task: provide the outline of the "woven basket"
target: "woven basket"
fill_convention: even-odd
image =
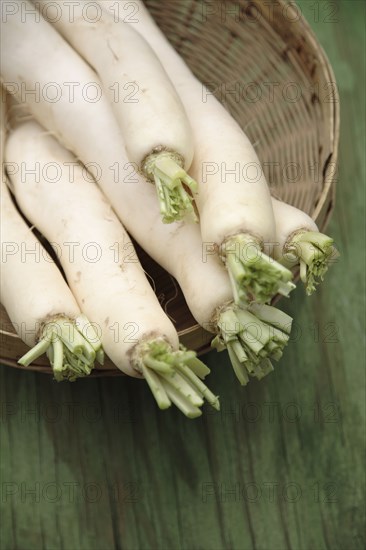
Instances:
[[[194,0],[146,0],[147,6],[163,31],[200,80],[206,84],[225,105],[246,132],[255,146],[273,194],[302,209],[316,220],[321,230],[325,228],[334,206],[336,169],[339,134],[339,102],[334,75],[322,48],[298,9],[283,0],[278,0],[272,4],[261,0],[212,1]],[[142,263],[155,281],[157,294],[166,311],[175,321],[182,343],[201,354],[208,349],[211,336],[196,324],[175,281],[141,251]],[[1,363],[16,367],[18,358],[28,350],[17,335],[2,307],[0,313],[1,351]],[[122,374],[108,359],[103,368],[93,370],[93,376]],[[27,369],[50,373],[46,359],[41,359]]]

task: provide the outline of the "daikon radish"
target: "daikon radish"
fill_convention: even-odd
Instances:
[[[196,200],[200,216],[202,241],[214,244],[229,273],[236,302],[242,305],[253,298],[260,302],[268,302],[277,292],[287,296],[295,286],[292,282],[292,272],[264,252],[271,252],[276,236],[275,222],[270,193],[264,175],[254,148],[241,128],[225,109],[193,75],[183,60],[172,47],[153,21],[142,2],[129,2],[138,6],[137,21],[132,24],[144,37],[155,51],[180,95],[191,124],[195,154],[190,173],[199,184]],[[120,5],[119,17],[128,1],[121,0],[117,2],[101,1],[99,5],[115,14]]]
[[[6,150],[8,162],[14,162],[21,168],[12,174],[15,195],[22,210],[49,240],[58,244],[62,252],[61,260],[68,282],[79,305],[99,330],[105,351],[118,368],[128,375],[146,379],[160,408],[164,409],[175,403],[189,418],[201,415],[200,407],[205,399],[218,409],[218,400],[201,380],[210,371],[196,358],[195,353],[179,349],[178,335],[173,325],[162,309],[139,263],[130,239],[99,189],[69,152],[35,122],[29,122],[16,128],[10,136]],[[29,169],[37,164],[39,168],[39,178],[34,178]]]
[[[55,380],[72,380],[90,374],[97,359],[102,364],[104,356],[100,340],[88,320],[83,314],[57,266],[18,212],[12,200],[6,184],[6,177],[4,173],[3,152],[5,137],[5,111],[1,118],[1,164],[2,168],[1,189],[1,261],[0,298],[19,337],[32,349],[18,361],[22,365],[27,366],[46,352],[54,371]],[[4,111],[5,102],[1,102]]]

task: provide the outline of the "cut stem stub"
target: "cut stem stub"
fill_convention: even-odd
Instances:
[[[205,400],[217,410],[220,409],[219,400],[202,381],[210,371],[196,356],[195,352],[189,351],[182,347],[177,351],[172,350],[171,346],[163,340],[153,340],[141,343],[136,348],[133,360],[134,368],[142,373],[148,384],[160,409],[167,409],[174,403],[188,418],[196,418],[202,414],[201,407]]]
[[[149,179],[154,182],[156,187],[162,219],[163,223],[170,223],[181,220],[185,218],[195,222],[199,221],[198,220],[193,203],[193,195],[197,193],[198,187],[197,182],[187,174],[183,167],[183,160],[181,156],[175,153],[167,151],[163,151],[150,154],[143,163],[142,170]]]
[[[222,245],[221,256],[227,268],[232,286],[233,294],[235,303],[239,305],[244,306],[253,300],[259,303],[269,302],[273,297],[277,293],[287,297],[295,287],[292,281],[293,276],[291,271],[264,253],[261,249],[259,242],[252,235],[240,234],[230,238]]]
[[[232,304],[226,308],[220,313],[217,325],[219,331],[211,345],[219,351],[227,349],[235,374],[242,385],[246,385],[249,381],[249,377],[254,377],[260,380],[273,370],[271,359],[278,361],[281,357],[290,335],[292,321],[291,317],[274,307],[266,305],[254,304],[245,309]]]
[[[59,381],[65,380],[74,381],[78,378],[89,375],[93,369],[96,360],[103,365],[104,355],[101,342],[93,327],[86,317],[82,315],[73,320],[63,315],[59,315],[51,319],[44,323],[38,343],[23,356],[18,362],[20,365],[28,366],[34,361],[42,355],[46,353],[52,367],[55,379]]]
[[[331,261],[335,260],[340,255],[333,245],[335,241],[326,235],[317,232],[303,231],[294,235],[285,247],[285,252],[292,254],[296,257],[300,264],[300,278],[305,285],[307,294],[310,295],[315,291],[317,286],[323,280]]]

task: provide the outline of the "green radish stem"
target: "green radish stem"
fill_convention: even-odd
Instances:
[[[306,286],[306,293],[310,296],[316,289],[316,288],[324,278],[329,266],[330,261],[338,257],[339,253],[333,245],[334,243],[333,239],[321,233],[309,231],[302,231],[296,233],[285,245],[286,254],[293,254],[300,264],[300,277],[302,281]]]
[[[234,296],[234,300],[237,305],[244,306],[252,300],[261,303],[270,301],[273,296],[278,293],[287,297],[296,286],[291,282],[292,278],[291,271],[262,252],[258,241],[250,235],[242,234],[228,238],[224,244],[221,253],[222,258],[228,270]]]
[[[182,166],[183,160],[178,154],[166,151],[151,153],[143,163],[142,168],[144,173],[151,181],[155,182],[160,208],[162,219],[164,223],[170,223],[186,218],[196,222],[198,221],[193,204],[193,200],[192,195],[196,194],[198,189],[197,183],[186,172]]]
[[[188,418],[195,418],[202,414],[200,408],[205,400],[217,410],[220,409],[219,400],[201,380],[211,371],[196,357],[194,352],[186,350],[182,347],[178,351],[173,351],[170,345],[162,340],[154,340],[141,343],[136,347],[132,361],[136,370],[142,373],[148,384],[160,409],[167,409],[173,402]]]
[[[326,272],[331,262],[340,256],[331,238],[319,232],[318,227],[314,220],[306,213],[299,209],[276,199],[272,197],[272,204],[276,220],[277,234],[277,242],[273,250],[273,254],[275,259],[287,267],[293,269],[298,263],[300,266],[300,277],[306,287],[306,291],[308,295],[312,294],[323,279]]]
[[[248,306],[248,310],[260,320],[279,329],[289,335],[291,331],[292,323],[292,318],[281,310],[272,306],[264,304],[253,303]]]
[[[246,385],[249,381],[249,376],[261,379],[274,369],[270,359],[279,360],[288,341],[292,321],[289,316],[273,307],[254,304],[245,309],[232,304],[220,312],[217,324],[219,331],[211,345],[219,351],[227,349],[235,374],[242,385]]]
[[[92,326],[83,314],[76,319],[72,320],[62,315],[60,315],[51,319],[44,324],[42,329],[40,338],[37,344],[22,357],[18,360],[19,365],[28,366],[34,361],[46,352],[52,366],[55,379],[59,381],[65,380],[74,381],[78,378],[89,375],[93,369],[96,360],[102,365],[104,361],[104,354],[101,342]],[[88,330],[89,336],[86,335],[86,329]]]

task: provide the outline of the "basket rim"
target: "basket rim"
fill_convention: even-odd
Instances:
[[[331,174],[331,162],[337,166],[338,162],[340,135],[340,97],[334,71],[329,58],[311,26],[301,11],[300,17],[296,20],[292,20],[291,24],[304,30],[304,38],[313,51],[328,82],[335,83],[334,96],[334,100],[329,103],[330,112],[329,117],[329,133],[331,148],[328,165],[323,178],[323,187],[314,211],[311,216],[316,222],[325,205],[325,201],[330,193],[334,205],[336,194],[335,177],[335,173]],[[290,0],[278,0],[278,5],[282,7],[282,11],[285,5],[287,10],[292,10],[293,14],[296,15],[293,6],[294,3]],[[263,0],[251,0],[257,7],[263,16],[270,22],[262,8]],[[324,221],[321,229],[324,230],[329,222],[331,212],[329,212]],[[276,29],[276,33],[280,34],[280,29]]]

